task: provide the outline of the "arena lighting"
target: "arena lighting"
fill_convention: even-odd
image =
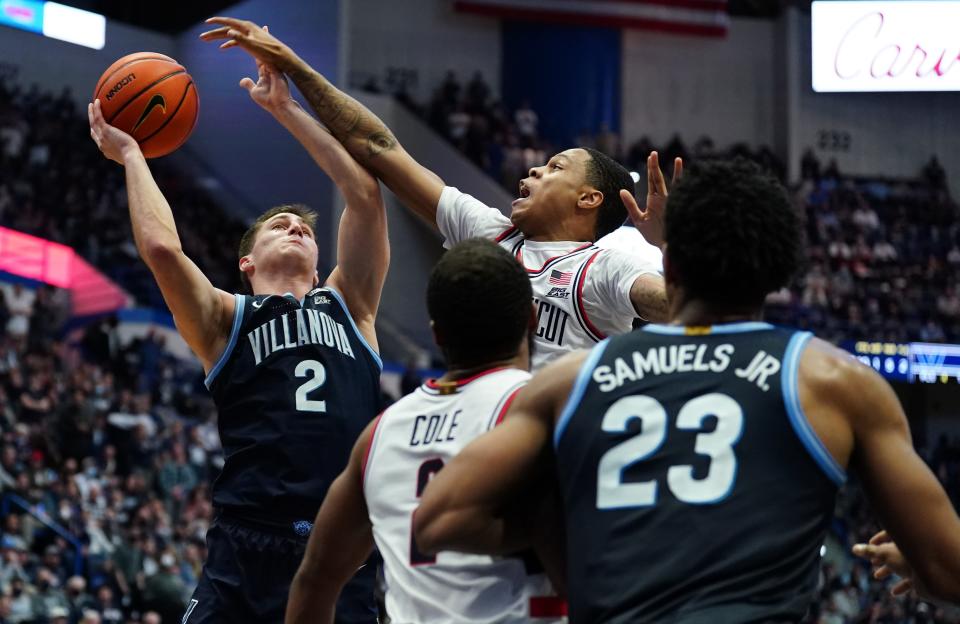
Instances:
[[[96,49],[102,49],[105,44],[105,32],[106,18],[102,15],[53,2],[44,2],[37,0],[0,0],[0,24],[44,35],[44,36]]]
[[[129,297],[122,289],[80,257],[70,247],[12,230],[0,226],[0,271],[36,282],[40,282],[61,288],[69,289],[71,293],[71,312],[73,316],[88,316],[116,310],[127,306]]]
[[[955,35],[960,29],[960,0],[890,1],[829,1],[819,0],[812,3],[812,88],[818,92],[896,92],[919,91],[960,91],[960,39]]]

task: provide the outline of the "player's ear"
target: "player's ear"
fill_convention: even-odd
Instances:
[[[239,259],[239,269],[242,273],[247,274],[248,279],[252,273],[254,269],[254,261],[250,255],[245,255]]]
[[[590,186],[586,186],[581,189],[578,199],[577,207],[581,209],[595,210],[599,208],[603,202],[604,198],[603,193],[597,189]]]

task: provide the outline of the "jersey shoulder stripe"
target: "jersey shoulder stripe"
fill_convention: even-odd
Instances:
[[[592,340],[598,342],[608,337],[594,325],[589,319],[583,304],[583,292],[588,270],[592,264],[603,250],[597,250],[587,261],[582,264],[578,271],[574,281],[574,295],[575,303],[574,307],[575,317],[581,327]]]
[[[504,392],[502,397],[490,417],[486,426],[486,430],[491,430],[502,422],[519,391],[527,384],[527,379],[519,382]]]
[[[235,300],[235,307],[230,336],[223,352],[204,380],[205,385],[209,389],[217,376],[229,359],[237,343],[244,316],[244,312],[246,297],[239,294],[234,294]]]
[[[781,385],[784,403],[791,425],[803,445],[817,464],[838,487],[842,487],[846,481],[846,474],[827,449],[809,422],[800,404],[798,379],[800,359],[805,348],[812,336],[810,332],[798,332],[791,337],[784,356],[784,363],[781,369]]]
[[[329,286],[325,286],[310,292],[310,296],[321,290],[329,292],[340,304],[357,338],[369,353],[381,371],[383,368],[383,362],[378,352],[372,348],[358,328],[351,312],[341,294],[335,289]]]
[[[509,240],[514,237],[521,234],[519,230],[515,225],[505,230],[494,239],[494,242],[498,243],[502,243]]]

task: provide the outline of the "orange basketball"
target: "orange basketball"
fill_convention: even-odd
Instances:
[[[100,98],[102,112],[106,122],[130,134],[138,141],[146,158],[154,158],[169,154],[185,142],[192,132],[198,115],[199,101],[195,85],[184,67],[171,58],[160,53],[140,52],[121,57],[103,73],[95,89],[94,98]]]

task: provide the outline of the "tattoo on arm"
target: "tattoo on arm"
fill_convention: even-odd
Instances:
[[[303,94],[320,120],[354,157],[364,162],[396,147],[398,141],[383,122],[356,100],[338,89],[320,74],[307,68],[295,68],[288,73],[289,77]]]
[[[669,313],[665,290],[662,285],[656,285],[644,280],[634,285],[631,291],[631,300],[638,314],[645,320],[649,322],[662,322],[667,320]]]

